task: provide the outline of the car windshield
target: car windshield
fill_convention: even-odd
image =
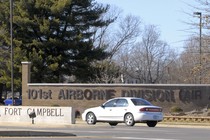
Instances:
[[[145,105],[149,106],[153,105],[151,103],[143,99],[131,99],[131,100],[135,106],[141,106]]]

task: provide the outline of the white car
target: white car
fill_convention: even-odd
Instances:
[[[82,119],[88,123],[86,124],[96,124],[96,122],[108,122],[111,126],[115,126],[119,123],[123,122],[128,126],[134,126],[134,124],[138,122],[142,123],[146,123],[150,127],[155,127],[157,123],[163,120],[163,117],[162,108],[157,106],[152,105],[150,102],[141,98],[131,97],[120,97],[118,98],[114,98],[109,100],[103,104],[101,106],[92,108],[86,109],[82,115]]]

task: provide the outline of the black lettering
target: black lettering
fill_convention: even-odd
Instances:
[[[31,99],[31,92],[32,92],[30,88],[27,92],[28,94],[28,99]]]
[[[37,116],[43,116],[43,112],[42,109],[38,109],[36,110],[37,112],[36,111]]]
[[[84,91],[84,95],[85,99],[90,100],[92,99],[92,94],[91,90],[87,89]]]
[[[100,98],[100,94],[99,90],[95,90],[92,92],[93,100],[98,100]]]
[[[22,108],[5,108],[5,112],[4,110],[6,116],[7,115],[20,116],[21,114],[21,112]]]
[[[95,90],[94,88],[93,93],[93,95],[95,99],[94,100],[98,99],[96,100],[102,100],[106,99],[106,92],[105,94],[104,90]]]
[[[48,98],[51,99],[52,99],[52,91],[50,89],[48,92]]]
[[[59,93],[58,97],[59,101],[61,99],[67,99],[64,93],[64,90],[62,88]]]
[[[37,90],[31,89],[33,90],[29,89],[28,92],[28,99],[52,99],[52,92],[50,89],[47,93],[47,91],[43,91],[42,89]],[[58,98],[61,99],[63,99],[61,98],[65,96],[60,96],[63,94],[60,94],[64,91],[60,90],[60,93]]]
[[[165,98],[165,95],[162,90],[158,90],[156,91],[158,96],[157,95],[157,99],[161,102],[163,102]]]
[[[171,101],[172,102],[176,102],[175,99],[174,91],[172,90],[170,90],[171,98],[170,102]]]
[[[21,110],[23,109],[20,108],[14,108],[14,115],[20,115],[21,114]]]
[[[46,109],[47,111],[47,116],[51,116],[51,110],[50,109]]]
[[[48,97],[48,92],[43,91],[45,92],[43,92],[43,97],[44,99],[48,99],[49,95]],[[40,97],[40,99],[41,99],[41,98]]]
[[[200,99],[201,100],[202,99],[202,95],[200,90],[196,90],[194,91],[195,93],[195,98],[196,100]]]
[[[181,101],[185,101],[184,92],[182,88],[179,92],[179,98]]]
[[[146,99],[145,93],[146,94],[144,90],[142,90],[142,98],[145,99]]]
[[[60,110],[59,114],[61,115],[59,116],[64,116],[64,114],[62,114],[62,109],[58,109]]]
[[[156,91],[154,89],[152,92],[152,100],[150,100],[156,102],[157,101],[156,96]]]
[[[83,91],[81,90],[77,90],[76,99],[79,100],[83,100],[84,99],[83,95]]]
[[[189,102],[190,101],[192,97],[192,93],[188,90],[181,89],[179,93],[179,97],[181,101],[185,102]]]
[[[166,90],[165,91],[165,100],[169,102],[175,102],[174,92],[171,90],[170,91]]]
[[[39,94],[39,99],[42,99],[43,95],[42,94],[42,89],[41,89],[37,91],[38,96]],[[44,93],[43,92],[43,94],[44,94]]]
[[[32,90],[32,99],[37,99],[38,98],[38,94],[36,90]]]
[[[136,90],[130,90],[130,97],[136,97]]]
[[[152,101],[152,91],[150,90],[145,90],[146,95],[145,93],[145,99],[149,101]]]
[[[68,99],[75,99],[76,97],[75,98],[76,91],[72,90],[68,90]]]
[[[107,95],[106,100],[114,98],[115,96],[116,91],[113,89],[110,89],[106,90]]]
[[[32,111],[31,112],[31,108],[28,108],[27,111],[28,116]]]
[[[47,113],[47,109],[43,108],[42,111],[43,116],[45,116],[45,113]]]
[[[185,93],[185,99],[186,101],[190,101],[191,99],[191,92],[188,90],[186,90]]]
[[[56,116],[56,109],[51,109],[51,116]]]
[[[100,100],[105,100],[106,98],[106,94],[107,94],[104,90],[100,90],[100,96],[101,94],[100,98],[101,96]]]
[[[121,93],[121,97],[129,97],[129,92],[126,90],[122,90]]]

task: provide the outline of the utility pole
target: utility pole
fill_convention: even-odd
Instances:
[[[10,0],[10,35],[11,39],[10,37],[11,45],[11,85],[12,99],[12,105],[14,105],[14,62],[13,58],[14,59],[13,44],[13,0]]]
[[[198,15],[200,19],[199,28],[199,33],[200,31],[199,36],[199,43],[200,51],[199,49],[200,57],[200,61],[199,59],[200,63],[200,70],[199,79],[200,85],[202,82],[202,77],[201,79],[202,72],[201,74],[202,68],[201,69],[202,65],[202,49],[201,51],[202,45],[202,13],[200,12],[194,12],[194,15]]]

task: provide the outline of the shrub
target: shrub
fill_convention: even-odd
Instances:
[[[170,108],[170,112],[175,113],[183,112],[183,108],[182,110],[181,108],[177,106],[174,106]]]
[[[76,110],[75,113],[75,118],[80,118],[81,116],[81,114],[79,110]]]

